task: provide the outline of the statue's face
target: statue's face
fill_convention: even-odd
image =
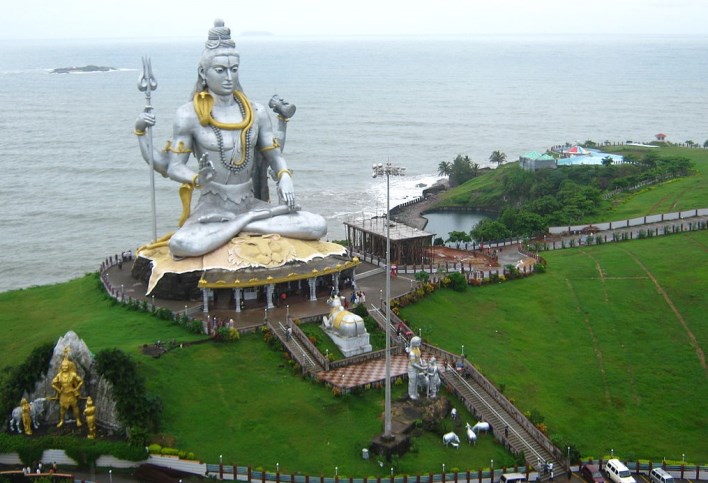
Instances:
[[[63,372],[67,372],[69,368],[69,363],[66,361],[62,361],[61,366],[61,371]]]
[[[216,95],[228,95],[232,93],[236,84],[239,64],[239,57],[236,55],[218,55],[213,58],[211,63],[204,73],[204,78],[209,89]]]

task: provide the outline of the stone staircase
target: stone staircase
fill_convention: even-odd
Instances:
[[[283,344],[292,356],[300,365],[304,371],[314,375],[326,369],[321,362],[321,355],[317,351],[317,355],[308,344],[304,342],[305,336],[295,324],[292,325],[293,333],[288,339],[286,332],[286,326],[280,322],[276,322],[269,325],[273,333]]]
[[[454,388],[465,402],[468,408],[473,408],[473,412],[479,420],[489,422],[497,438],[516,453],[523,452],[527,464],[537,470],[542,475],[541,479],[550,478],[550,474],[543,475],[542,470],[544,463],[553,463],[556,477],[565,467],[565,463],[559,461],[541,444],[532,437],[529,431],[521,424],[490,394],[472,378],[466,378],[451,367],[449,370],[440,372],[444,383]]]

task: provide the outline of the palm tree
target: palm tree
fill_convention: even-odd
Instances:
[[[453,165],[451,162],[447,161],[441,161],[438,166],[438,174],[441,176],[449,176],[452,172]]]
[[[480,165],[477,163],[473,163],[471,166],[471,171],[472,177],[475,177],[479,175]]]
[[[497,150],[498,151],[493,151],[491,155],[490,156],[489,161],[493,163],[497,163],[498,167],[506,161],[506,154],[502,152]]]

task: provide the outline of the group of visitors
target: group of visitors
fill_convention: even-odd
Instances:
[[[356,306],[356,305],[365,303],[366,299],[365,292],[360,290],[353,290],[350,297],[350,302],[352,306]]]
[[[22,469],[23,474],[28,475],[36,473],[36,474],[40,474],[44,472],[53,473],[57,473],[57,464],[58,463],[54,462],[50,465],[45,465],[44,466],[42,462],[38,462],[36,466],[36,470],[33,471],[30,466],[24,467]]]
[[[235,328],[235,323],[233,318],[225,319],[227,318],[220,319],[216,316],[207,316],[206,327],[208,335],[213,336],[217,334],[218,330],[225,327],[228,328]]]

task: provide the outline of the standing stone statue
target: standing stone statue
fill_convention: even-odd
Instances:
[[[230,32],[221,20],[217,20],[210,32],[197,70],[198,76],[192,99],[177,110],[172,137],[163,150],[152,149],[145,129],[155,125],[155,117],[150,107],[140,114],[134,125],[143,158],[149,163],[152,157],[154,169],[163,175],[186,186],[189,193],[194,189],[200,190],[200,197],[194,209],[184,214],[179,228],[169,239],[171,255],[176,258],[204,255],[222,246],[242,231],[264,234],[275,234],[306,240],[318,240],[326,234],[326,221],[321,216],[299,210],[296,202],[291,171],[286,162],[268,112],[262,105],[250,101],[243,92],[238,75],[240,59]],[[259,162],[268,165],[277,184],[279,204],[271,205],[255,197],[252,176]],[[199,161],[197,169],[188,167],[187,162],[192,154]],[[190,203],[183,203],[186,209]]]
[[[429,359],[427,371],[428,393],[428,398],[436,398],[441,382],[437,364],[435,356]]]
[[[428,367],[426,362],[422,358],[420,347],[422,341],[420,337],[415,336],[410,340],[410,344],[407,349],[408,353],[408,376],[409,380],[408,393],[409,397],[413,400],[418,399],[418,391],[421,380],[427,380],[427,371]]]

